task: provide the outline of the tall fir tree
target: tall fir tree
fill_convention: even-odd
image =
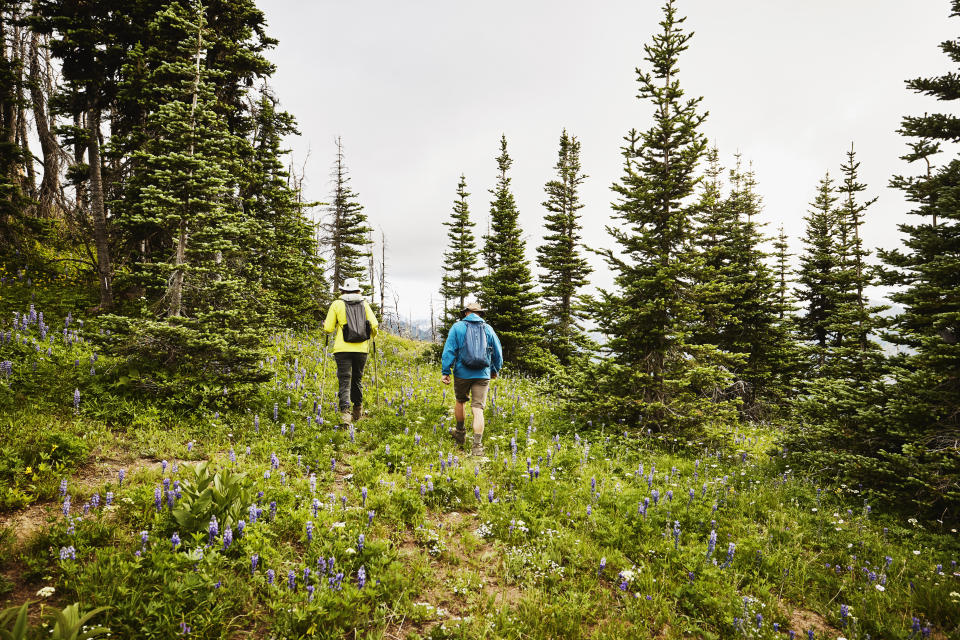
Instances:
[[[587,313],[586,301],[580,291],[586,285],[593,270],[581,252],[581,227],[579,211],[584,207],[580,199],[579,188],[586,178],[581,169],[579,141],[564,130],[560,136],[556,179],[546,182],[547,199],[543,204],[546,210],[544,243],[537,248],[545,325],[547,347],[557,358],[561,365],[567,366],[590,345],[582,325]]]
[[[783,225],[779,226],[777,237],[773,244],[775,252],[775,267],[777,286],[777,316],[781,322],[785,321],[791,316],[795,309],[791,291],[792,269],[790,265],[790,256],[788,238],[785,233]]]
[[[329,286],[323,276],[323,261],[314,249],[313,225],[304,212],[315,204],[302,202],[301,195],[291,183],[290,175],[282,160],[288,151],[282,148],[283,137],[298,133],[294,119],[289,113],[277,110],[277,99],[264,89],[260,96],[259,105],[251,111],[256,124],[252,142],[252,153],[243,165],[241,194],[245,211],[257,228],[255,242],[248,249],[252,255],[249,263],[252,269],[250,277],[260,282],[272,300],[270,321],[277,326],[291,326],[318,319],[329,302]]]
[[[863,381],[877,378],[880,374],[878,370],[883,358],[880,346],[875,340],[882,323],[879,315],[886,307],[870,304],[866,291],[877,284],[873,268],[866,262],[871,252],[864,247],[862,236],[864,214],[877,198],[860,201],[860,195],[868,188],[859,181],[859,165],[852,144],[846,162],[841,165],[842,179],[838,187],[837,226],[839,240],[837,249],[840,255],[840,263],[836,276],[838,303],[829,328],[834,335],[832,376],[848,380]]]
[[[262,306],[258,289],[244,275],[249,263],[246,249],[256,231],[236,199],[238,167],[236,137],[229,134],[224,119],[214,111],[213,75],[203,64],[204,38],[209,33],[202,6],[195,2],[189,10],[174,2],[155,16],[149,28],[186,36],[173,50],[164,50],[164,61],[157,66],[150,79],[160,102],[147,118],[146,127],[153,132],[150,142],[132,158],[136,167],[128,183],[128,196],[134,204],[123,222],[173,238],[171,251],[149,264],[144,277],[153,279],[151,289],[164,291],[154,305],[147,302],[139,318],[116,316],[108,318],[123,331],[105,341],[110,351],[129,356],[138,371],[145,360],[177,370],[167,392],[183,393],[185,375],[230,385],[234,393],[244,393],[243,383],[257,380],[261,375],[255,365],[262,354],[260,350]],[[161,377],[150,383],[163,387]]]
[[[481,281],[480,301],[485,310],[485,319],[496,330],[502,346],[504,362],[526,373],[542,373],[552,368],[552,359],[543,346],[543,323],[537,307],[538,300],[525,252],[525,244],[518,221],[519,214],[511,188],[511,180],[507,174],[513,162],[507,151],[507,140],[504,134],[500,142],[500,154],[497,158],[498,175],[496,185],[491,191],[493,198],[490,205],[490,232],[484,236],[484,254],[489,272]]]
[[[925,163],[926,169],[915,176],[896,176],[890,184],[901,190],[914,208],[908,212],[917,221],[900,224],[904,249],[880,252],[888,268],[888,281],[899,287],[889,298],[903,309],[895,318],[889,339],[907,350],[896,362],[882,439],[884,452],[879,466],[869,470],[883,473],[883,480],[895,483],[913,503],[944,521],[960,522],[960,393],[960,206],[960,158],[954,155],[936,166],[932,159],[943,150],[941,145],[956,142],[960,124],[960,116],[947,112],[904,117],[899,133],[911,140],[904,161]],[[951,103],[960,97],[960,38],[942,42],[940,47],[955,68],[945,75],[908,80],[909,90]],[[960,0],[952,0],[950,17],[960,17]]]
[[[443,256],[443,275],[440,289],[440,293],[444,301],[444,315],[440,329],[441,338],[445,339],[450,327],[459,319],[467,298],[477,294],[480,280],[480,258],[473,231],[475,224],[470,218],[467,187],[465,176],[461,174],[457,189],[451,216],[443,225],[447,227],[448,247]]]
[[[624,149],[624,175],[613,187],[619,199],[613,206],[620,225],[607,227],[618,248],[601,252],[615,274],[616,292],[606,292],[597,318],[612,356],[598,372],[597,398],[593,399],[599,412],[631,420],[643,419],[657,430],[704,426],[705,421],[725,419],[724,405],[701,399],[713,396],[728,386],[730,379],[716,363],[716,347],[691,344],[688,331],[698,311],[690,294],[692,220],[697,204],[689,202],[698,184],[697,168],[708,145],[699,129],[706,116],[698,111],[702,98],[686,99],[678,79],[678,59],[693,35],[681,30],[685,19],[677,17],[673,0],[665,2],[660,30],[644,48],[650,72],[638,70],[639,98],[652,103],[654,124],[645,132],[629,131]]]
[[[803,239],[804,251],[800,258],[796,296],[803,306],[797,321],[799,337],[808,347],[808,363],[811,375],[819,375],[821,369],[826,363],[835,337],[831,330],[835,313],[840,301],[837,279],[842,261],[837,241],[838,231],[837,213],[835,207],[837,200],[833,181],[828,172],[819,182],[816,195],[805,218],[806,227]]]
[[[325,227],[326,236],[325,241],[330,257],[331,282],[334,292],[348,278],[358,278],[367,292],[373,283],[365,283],[367,272],[366,261],[372,256],[367,235],[373,230],[368,225],[367,217],[358,201],[358,196],[349,185],[350,179],[344,159],[342,140],[338,137],[336,142],[337,150],[332,174],[334,186]]]

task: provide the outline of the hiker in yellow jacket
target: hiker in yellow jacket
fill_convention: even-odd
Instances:
[[[348,277],[340,287],[342,295],[331,304],[323,328],[324,332],[335,335],[333,352],[337,367],[339,412],[342,424],[349,424],[360,419],[362,412],[362,375],[371,340],[375,338],[378,332],[378,324],[375,314],[360,292],[361,288],[358,279]],[[350,408],[351,401],[353,406],[351,414]]]

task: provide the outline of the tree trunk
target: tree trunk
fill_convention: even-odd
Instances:
[[[29,84],[35,122],[43,158],[43,175],[37,196],[38,203],[37,216],[43,218],[55,217],[53,204],[59,191],[59,176],[60,168],[59,155],[60,151],[58,143],[51,130],[39,57],[38,35],[34,33],[31,37],[29,49]]]
[[[104,311],[112,309],[113,303],[111,264],[109,249],[107,225],[101,169],[100,146],[100,122],[99,111],[95,108],[91,108],[88,115],[89,135],[88,145],[90,188],[90,205],[93,222],[94,240],[96,248],[100,295],[100,309]]]
[[[182,217],[179,224],[177,245],[175,257],[175,270],[172,277],[169,292],[169,302],[168,317],[176,317],[181,315],[182,311],[182,296],[184,277],[185,249],[187,240],[186,231],[186,223]]]

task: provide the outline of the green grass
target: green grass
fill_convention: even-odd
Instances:
[[[485,442],[490,460],[481,464],[455,449],[448,435],[452,390],[440,384],[438,369],[421,358],[425,345],[386,336],[379,341],[379,384],[373,384],[374,362],[367,364],[368,416],[352,431],[334,427],[332,361],[324,362],[320,335],[287,333],[271,341],[268,366],[276,377],[232,410],[188,409],[117,393],[107,357],[92,364],[89,346],[62,344],[64,308],[51,306],[46,319],[58,341],[47,349],[11,342],[0,345],[0,359],[15,363],[12,377],[0,376],[0,506],[8,517],[46,505],[50,520],[28,537],[0,528],[0,568],[16,588],[0,595],[11,606],[45,585],[56,587],[55,602],[111,607],[96,619],[120,637],[171,638],[187,625],[196,638],[268,637],[645,638],[784,638],[789,629],[801,636],[911,638],[914,616],[941,638],[960,634],[960,582],[954,562],[960,547],[956,532],[869,509],[869,494],[860,488],[817,486],[799,469],[785,469],[776,449],[776,431],[737,424],[711,443],[584,423],[551,404],[549,391],[528,380],[507,376],[493,383]],[[185,479],[185,466],[202,460],[238,472],[263,514],[224,550],[224,526],[210,542],[208,530],[182,531],[165,503],[155,508],[155,490]],[[0,288],[0,331],[9,331],[13,310],[24,311],[32,296],[42,311],[57,289],[9,281]],[[69,518],[62,515],[59,487],[64,478],[72,501]],[[302,387],[293,389],[294,365],[305,370]],[[322,400],[322,426],[315,422],[314,400]],[[710,531],[717,531],[716,548],[708,559]],[[73,389],[80,390],[79,411],[72,409]],[[76,558],[60,559],[61,550],[73,547]],[[366,585],[358,587],[359,568],[364,567]],[[94,319],[87,319],[85,331],[96,331]],[[293,570],[296,591],[286,586]],[[840,605],[850,607],[845,624]],[[36,337],[35,325],[21,336]]]

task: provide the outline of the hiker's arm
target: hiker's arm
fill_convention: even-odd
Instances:
[[[323,326],[323,329],[325,333],[331,334],[335,332],[338,324],[337,319],[336,307],[337,301],[334,301],[330,306],[328,313]]]
[[[451,370],[456,357],[458,346],[456,338],[457,332],[455,327],[452,327],[448,334],[444,347],[442,358],[442,375],[447,376],[451,375]]]
[[[378,322],[375,314],[371,306],[365,302],[365,306],[366,314],[367,319],[370,324],[371,334],[371,338],[375,338],[378,334]]]
[[[495,332],[491,329],[490,334],[491,332],[492,344],[493,348],[491,356],[491,368],[492,374],[498,374],[503,365],[502,348],[498,337]]]

